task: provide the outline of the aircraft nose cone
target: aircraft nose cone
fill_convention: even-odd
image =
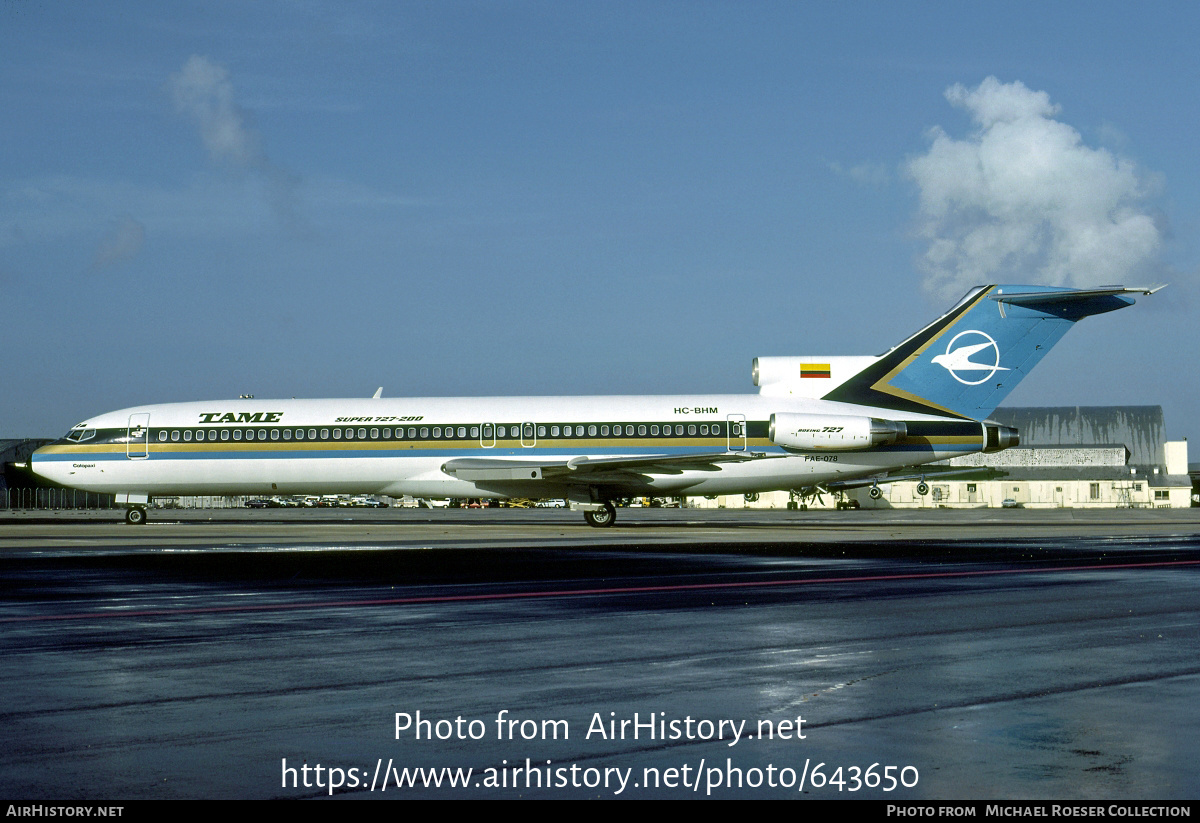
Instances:
[[[56,482],[62,482],[59,478],[54,475],[53,468],[57,463],[47,458],[49,451],[47,447],[43,446],[33,451],[29,456],[25,464],[25,468],[33,474],[44,479]]]

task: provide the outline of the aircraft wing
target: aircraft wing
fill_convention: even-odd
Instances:
[[[550,460],[534,461],[497,458],[457,458],[447,461],[442,467],[444,471],[460,479],[474,481],[521,480],[564,480],[577,479],[584,482],[603,482],[607,479],[617,480],[632,474],[679,474],[686,470],[716,471],[721,463],[740,462],[767,458],[763,453],[743,452],[714,452],[710,453],[679,455],[660,455],[592,458],[579,456],[564,460]]]
[[[990,467],[943,467],[926,465],[917,470],[906,469],[902,472],[877,474],[870,477],[833,481],[820,484],[822,488],[832,491],[841,491],[880,484],[917,480],[931,481],[941,477],[966,474],[979,474],[990,479],[1004,473]]]

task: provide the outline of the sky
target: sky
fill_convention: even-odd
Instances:
[[[1195,332],[1200,293],[1200,153],[1195,150],[1200,5],[1166,2],[1135,8],[1126,3],[478,2],[0,2],[0,297],[5,333],[0,368],[0,437],[53,437],[94,414],[140,404],[238,397],[420,396],[750,393],[754,356],[879,354],[944,312],[974,283],[1171,284],[1132,308],[1082,321],[1009,397],[1005,405],[1163,405],[1169,440],[1200,434]]]

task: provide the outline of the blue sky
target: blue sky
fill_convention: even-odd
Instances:
[[[751,392],[750,361],[757,355],[877,354],[952,305],[969,282],[1172,283],[1134,308],[1082,322],[1009,398],[1008,405],[1163,404],[1170,439],[1200,433],[1194,344],[1200,250],[1200,154],[1195,151],[1198,6],[1190,4],[747,3],[688,2],[102,3],[9,1],[0,6],[0,301],[7,331],[0,366],[0,436],[56,436],[86,416],[130,405],[239,396],[293,397],[443,395]]]

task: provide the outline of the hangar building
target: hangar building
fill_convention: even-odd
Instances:
[[[1188,472],[1187,440],[1168,441],[1161,406],[1069,407],[1017,407],[996,409],[991,419],[1019,430],[1022,445],[992,454],[977,453],[936,464],[926,473],[927,494],[918,494],[921,478],[878,485],[879,498],[872,498],[869,487],[847,491],[844,498],[864,508],[999,507],[1005,505],[1027,507],[1173,508],[1193,506],[1193,484]],[[816,508],[834,508],[839,496],[826,494],[801,501],[785,492],[774,492],[749,502],[735,495],[695,502],[699,505],[733,507],[750,506],[784,508],[790,500]],[[976,468],[980,471],[937,477],[937,468]]]

